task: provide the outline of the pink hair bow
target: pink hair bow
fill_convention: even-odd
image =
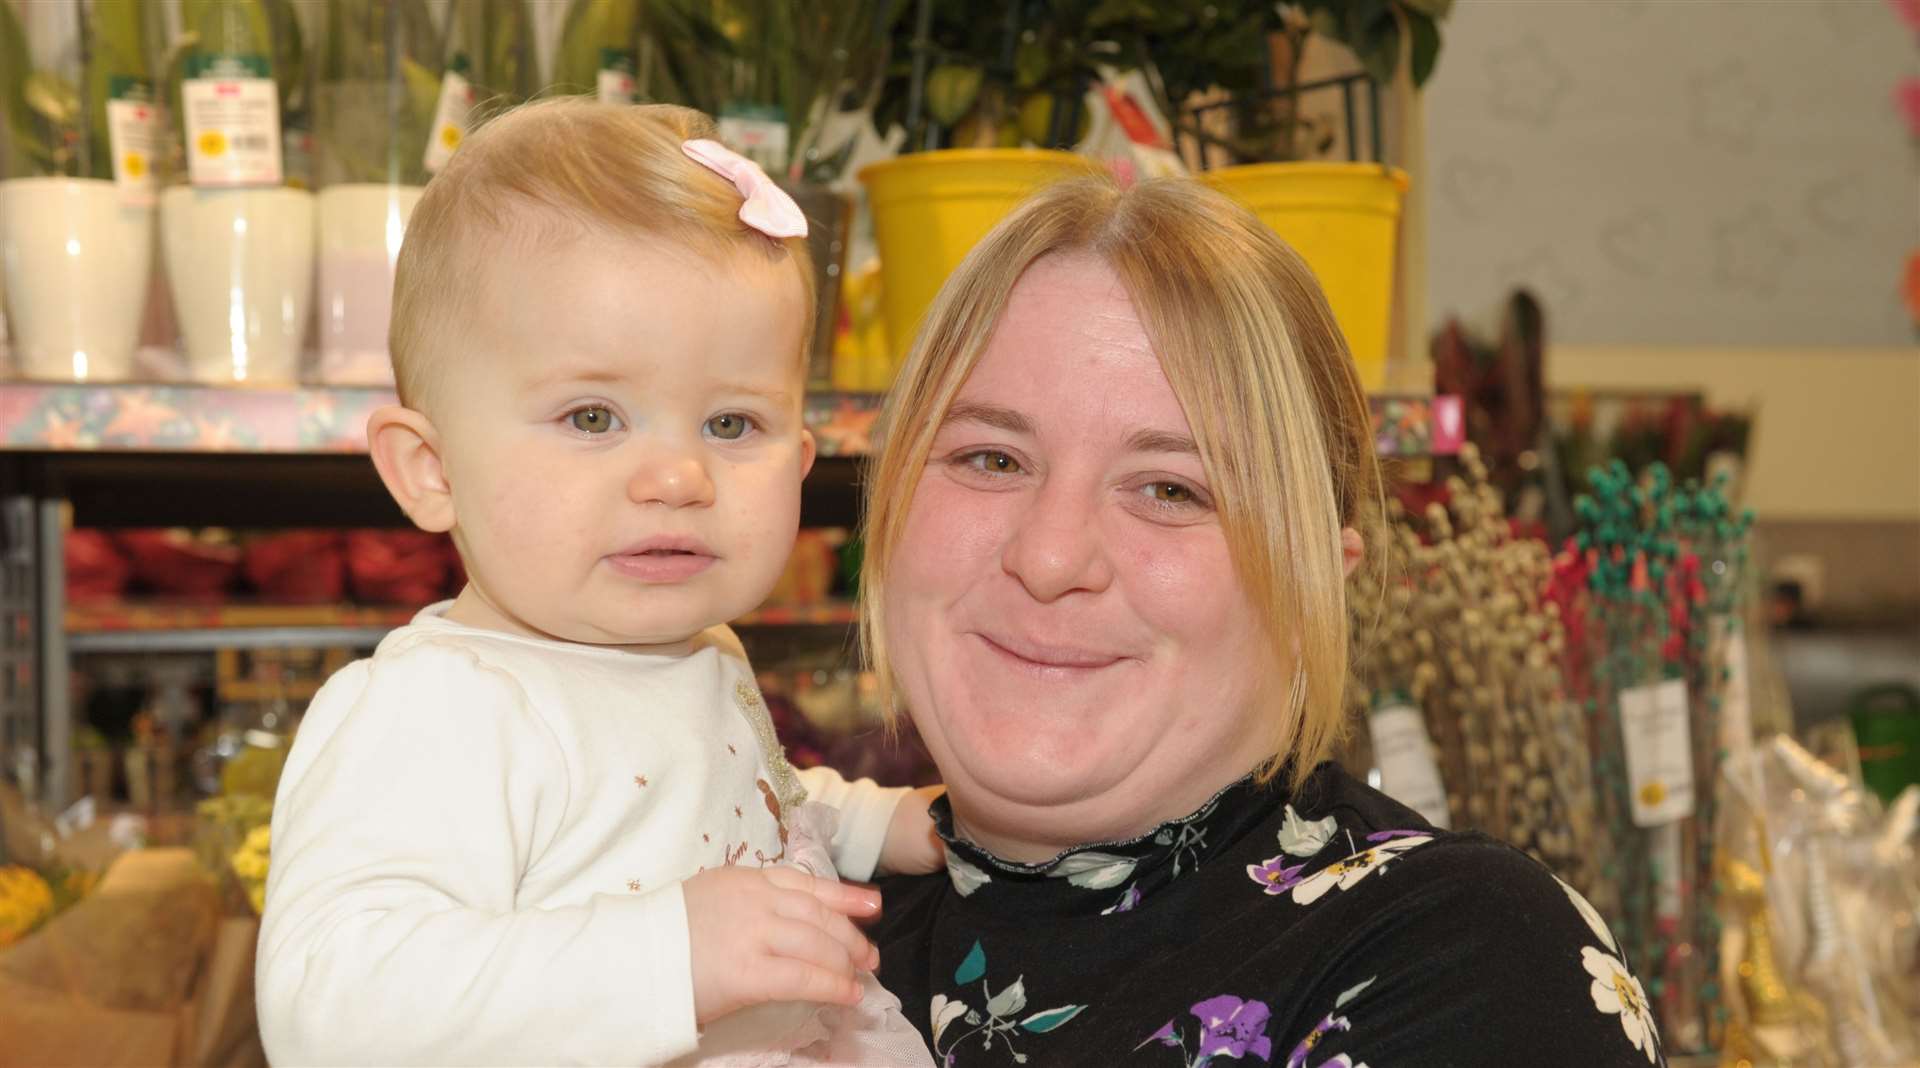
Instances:
[[[693,139],[683,142],[683,150],[689,157],[730,181],[745,199],[738,216],[745,224],[775,239],[807,236],[808,224],[804,214],[790,195],[773,182],[757,164],[715,140]]]

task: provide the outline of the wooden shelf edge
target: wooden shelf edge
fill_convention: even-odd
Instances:
[[[0,384],[0,452],[101,452],[312,455],[365,453],[365,422],[374,409],[395,402],[393,392],[382,389],[313,388],[250,389],[179,385],[69,385],[15,382]],[[1377,451],[1387,457],[1450,455],[1458,451],[1464,431],[1460,398],[1454,396],[1380,395],[1369,398]],[[883,394],[868,393],[812,393],[805,400],[805,418],[823,457],[859,457],[868,453]]]

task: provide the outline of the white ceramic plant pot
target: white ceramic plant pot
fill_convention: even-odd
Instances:
[[[319,293],[319,380],[325,384],[346,386],[391,385],[393,380],[388,344],[394,270],[408,220],[423,191],[417,186],[353,183],[330,186],[319,193],[320,288]]]
[[[117,381],[130,377],[149,285],[154,214],[152,206],[128,205],[113,182],[99,179],[25,178],[0,182],[0,260],[4,265],[13,361],[24,378],[64,381]]]
[[[202,189],[182,185],[165,191],[161,198],[163,245],[190,376],[207,384],[283,385],[296,383],[310,316],[314,257],[314,198],[310,192],[288,188]]]

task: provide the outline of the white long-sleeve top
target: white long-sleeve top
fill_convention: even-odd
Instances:
[[[748,662],[731,632],[720,626],[697,636],[686,655],[654,655],[538,640],[462,626],[444,619],[445,604],[431,607],[327,682],[310,707],[285,766],[273,817],[270,873],[257,962],[258,1015],[266,1051],[275,1064],[655,1064],[698,1050],[682,881],[710,866],[771,863],[783,850],[778,812],[784,760],[778,757]],[[800,774],[810,796],[841,809],[833,861],[848,879],[871,878],[893,810],[904,793],[818,769]]]

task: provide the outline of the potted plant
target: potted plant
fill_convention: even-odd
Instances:
[[[161,196],[162,242],[190,377],[207,384],[285,385],[295,381],[310,321],[314,252],[314,201],[307,188],[301,131],[307,111],[305,35],[289,0],[180,0],[181,28],[168,64],[169,95],[179,132],[177,176],[184,180]]]
[[[443,108],[450,78],[458,78],[457,86],[469,90],[466,102],[469,122],[528,100],[538,91],[539,71],[535,60],[532,20],[524,0],[453,0],[449,10],[443,58]]]
[[[841,186],[857,132],[868,127],[889,49],[889,35],[904,0],[830,0],[802,5],[776,0],[718,3],[707,0],[679,0],[653,6],[641,31],[642,92],[647,98],[681,103],[717,116],[721,138],[760,164],[794,197],[810,221],[809,239],[817,282],[818,309],[810,379],[822,388],[831,382],[831,358],[853,203]]]
[[[1383,387],[1400,207],[1408,176],[1378,161],[1378,107],[1372,108],[1376,160],[1363,163],[1316,159],[1335,141],[1333,120],[1312,112],[1308,94],[1338,91],[1344,96],[1349,154],[1356,157],[1358,90],[1371,95],[1397,78],[1404,53],[1416,88],[1432,74],[1440,46],[1438,25],[1451,8],[1451,0],[1296,0],[1283,4],[1253,0],[1211,0],[1206,5],[1135,2],[1107,6],[1108,28],[1140,64],[1177,136],[1202,165],[1223,157],[1230,165],[1203,171],[1202,179],[1246,204],[1299,251],[1317,273],[1369,389]],[[1302,81],[1301,66],[1310,36],[1341,43],[1353,52],[1362,69],[1353,75],[1316,82]]]
[[[567,10],[553,63],[552,82],[561,92],[594,95],[606,103],[633,103],[638,88],[641,11],[639,0],[573,0]]]
[[[1082,135],[1081,101],[1099,63],[1117,51],[1097,28],[1095,0],[1059,0],[1045,5],[1002,0],[991,5],[945,0],[915,0],[894,24],[894,52],[875,118],[881,129],[898,120],[906,129],[909,154],[865,167],[858,176],[867,190],[881,260],[882,306],[892,351],[904,354],[928,305],[965,254],[1024,197],[1042,184],[1089,171],[1094,164],[1066,150]]]
[[[387,344],[394,267],[407,222],[429,176],[427,154],[442,86],[441,43],[423,0],[336,0],[328,5],[324,50],[315,91],[316,171],[319,192],[319,380],[329,385],[384,385],[393,382]]]
[[[89,381],[129,377],[148,290],[153,232],[151,131],[158,123],[152,95],[151,12],[145,5],[75,0],[38,0],[17,5],[0,0],[0,140],[7,142],[0,184],[0,243],[14,352],[21,372],[32,378]]]

